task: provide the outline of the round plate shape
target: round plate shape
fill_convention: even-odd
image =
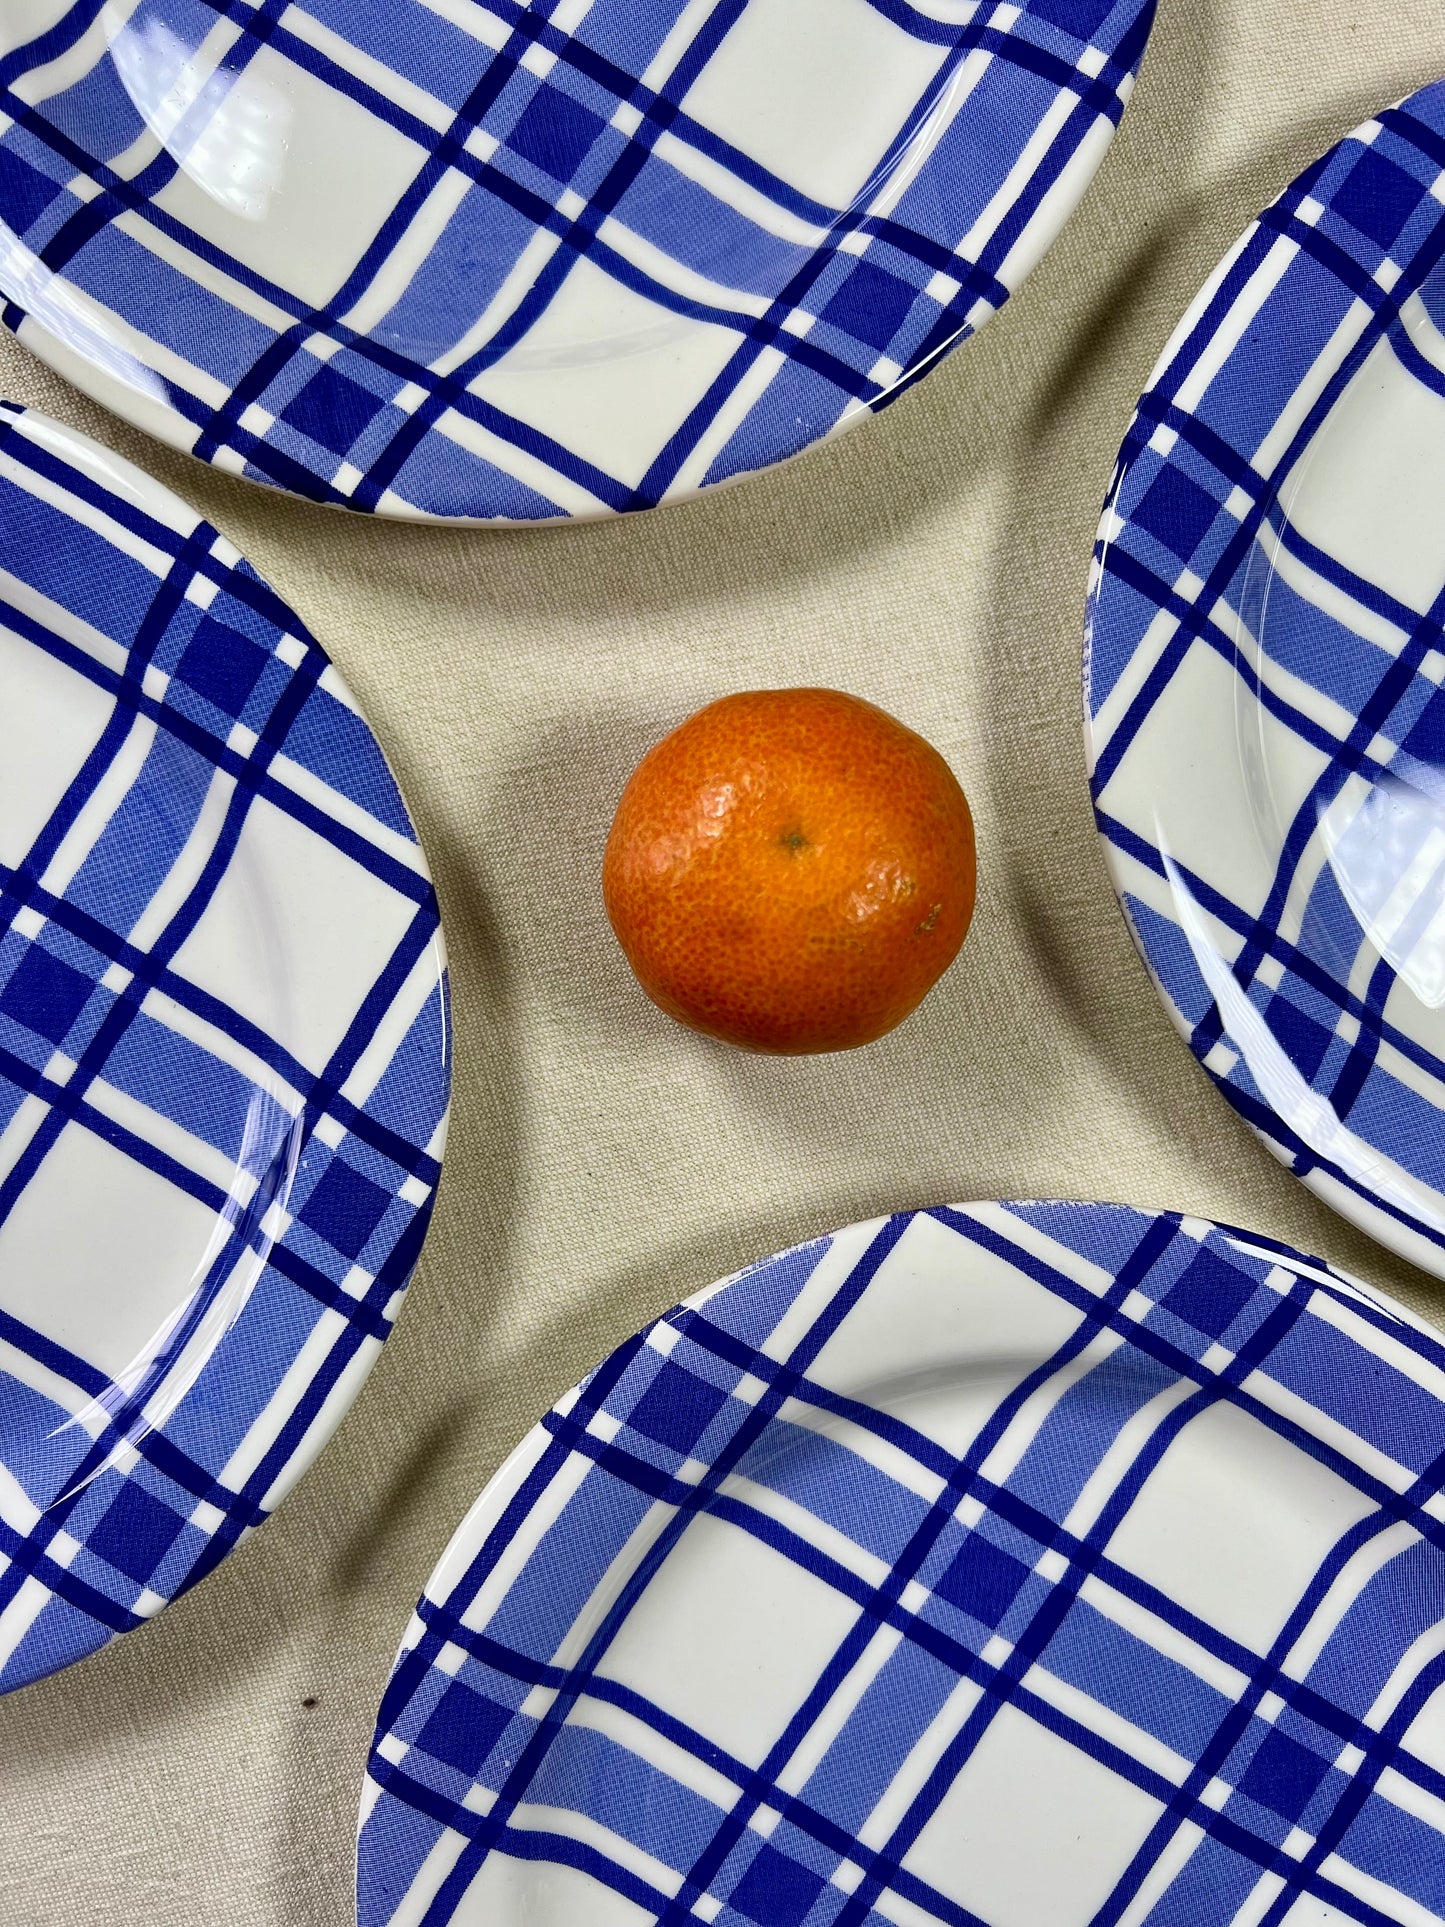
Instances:
[[[148,1618],[205,1574],[272,1509],[338,1424],[393,1323],[424,1235],[439,1175],[449,1084],[446,985],[436,903],[424,860],[381,752],[322,648],[222,536],[144,474],[55,422],[0,404],[0,1503],[0,1692],[58,1669]]]
[[[983,1204],[876,1220],[767,1261],[676,1309],[563,1398],[491,1482],[427,1583],[383,1700],[360,1809],[358,1904],[360,1927],[692,1927],[1089,1927],[1089,1923],[1415,1923],[1438,1915],[1445,1840],[1445,1528],[1439,1494],[1445,1342],[1399,1308],[1277,1244],[1187,1218],[1091,1204]]]
[[[1153,17],[1153,0],[396,0],[302,0],[227,8],[209,0],[150,0],[98,12],[92,0],[22,0],[17,24],[0,24],[0,272],[5,319],[35,352],[124,416],[218,466],[326,503],[410,518],[533,523],[651,507],[780,461],[890,401],[1000,307],[1056,234],[1098,165],[1126,102]]]
[[[1174,336],[1130,426],[1103,519],[1091,588],[1085,670],[1088,746],[1094,803],[1114,884],[1174,1022],[1223,1092],[1278,1156],[1343,1214],[1413,1261],[1445,1274],[1445,480],[1445,83],[1370,121],[1304,174],[1249,230],[1205,288]]]

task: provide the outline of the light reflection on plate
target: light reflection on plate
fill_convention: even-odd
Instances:
[[[326,653],[224,538],[143,473],[55,423],[0,404],[0,1491],[0,1693],[57,1669],[150,1617],[204,1574],[271,1511],[336,1426],[396,1317],[425,1232],[439,1176],[449,1083],[445,972],[435,899],[425,862],[382,754]]]
[[[1347,1216],[1420,1265],[1445,1273],[1445,502],[1445,84],[1382,113],[1305,173],[1242,238],[1181,323],[1131,426],[1104,514],[1090,597],[1085,693],[1093,794],[1110,868],[1140,946],[1177,1025],[1230,1101],[1304,1180]]]
[[[454,1537],[417,1604],[383,1699],[360,1801],[358,1927],[882,1927],[1090,1927],[1090,1923],[1367,1921],[1409,1927],[1438,1906],[1445,1762],[1445,1567],[1436,1512],[1445,1344],[1406,1313],[1297,1252],[1192,1219],[1095,1204],[957,1206],[862,1224],[748,1269],[633,1338],[557,1404],[496,1475]]]
[[[998,310],[1044,252],[1093,176],[1129,98],[1155,0],[888,0],[501,0],[493,7],[431,0],[302,0],[279,11],[148,0],[122,7],[63,0],[0,32],[0,285],[5,320],[34,352],[127,419],[225,469],[330,504],[415,519],[530,522],[606,515],[672,501],[779,461],[885,406]]]

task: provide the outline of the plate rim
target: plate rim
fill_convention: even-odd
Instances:
[[[416,1024],[436,993],[441,995],[445,1039],[440,1119],[430,1137],[439,1177],[391,1246],[412,1254],[412,1263],[382,1337],[337,1400],[335,1386],[268,1485],[263,1503],[246,1504],[258,1516],[238,1528],[223,1512],[184,1580],[145,1616],[115,1605],[116,1617],[133,1619],[132,1625],[114,1626],[86,1613],[95,1636],[88,1642],[74,1637],[66,1655],[0,1688],[0,1697],[32,1687],[94,1654],[125,1632],[135,1631],[202,1581],[276,1510],[326,1447],[357,1398],[398,1318],[432,1220],[444,1164],[453,1072],[446,944],[430,870],[415,822],[384,748],[329,652],[260,571],[252,569],[259,582],[292,617],[297,634],[346,693],[346,699],[379,754],[412,832],[419,873],[430,892],[431,932],[422,951],[435,959],[435,981],[412,1024]],[[27,425],[27,436],[52,456],[153,521],[169,527],[171,514],[195,525],[194,533],[223,548],[227,568],[252,567],[241,552],[173,489],[93,437],[36,407],[0,400],[0,423]],[[115,1449],[129,1462],[103,1465],[128,1480],[136,1465],[148,1461],[143,1439],[166,1438],[167,1425],[184,1410],[202,1373],[198,1370],[160,1421],[118,1440]],[[294,1172],[316,1134],[319,1116],[285,1153]],[[43,1524],[58,1497],[36,1507],[37,1521],[19,1538],[23,1544]],[[293,1366],[311,1333],[309,1329],[287,1354]],[[22,1632],[6,1666],[23,1653],[28,1632]],[[220,1477],[196,1460],[196,1469],[218,1485]],[[87,1613],[82,1600],[66,1600],[75,1612]],[[0,1471],[5,1442],[0,1436]],[[48,1601],[58,1596],[47,1584]]]
[[[1333,1211],[1387,1249],[1438,1278],[1445,1278],[1445,1211],[1438,1231],[1378,1196],[1348,1174],[1325,1168],[1322,1155],[1306,1147],[1311,1167],[1302,1173],[1295,1167],[1300,1154],[1270,1132],[1262,1119],[1250,1112],[1263,1109],[1289,1133],[1291,1128],[1267,1099],[1253,1101],[1207,1062],[1208,1051],[1196,1046],[1195,1028],[1177,1006],[1154,964],[1147,944],[1128,908],[1127,860],[1103,824],[1102,789],[1095,774],[1098,760],[1092,680],[1096,628],[1103,603],[1107,552],[1116,539],[1114,503],[1142,448],[1129,446],[1141,417],[1137,404],[1117,459],[1096,530],[1084,627],[1081,687],[1082,731],[1095,829],[1112,890],[1130,938],[1172,1028],[1226,1102],[1273,1158]],[[1445,94],[1445,77],[1382,107],[1376,115],[1350,129],[1282,188],[1221,256],[1171,332],[1141,392],[1141,402],[1152,393],[1203,318],[1231,266],[1276,208],[1306,181],[1329,165],[1351,142],[1360,142],[1382,114],[1408,108],[1420,96]],[[1250,350],[1248,332],[1232,346],[1222,366]]]
[[[184,416],[170,402],[160,402],[74,347],[25,307],[12,290],[0,288],[0,319],[34,356],[112,414],[191,459],[272,493],[345,512],[421,526],[496,529],[542,529],[603,522],[695,501],[797,461],[884,410],[977,334],[1015,295],[1053,245],[1087,193],[1111,147],[1133,93],[1151,37],[1158,0],[1127,0],[1134,13],[1117,53],[1107,61],[1125,76],[1117,92],[1118,112],[1095,119],[1106,130],[1063,198],[1057,195],[1058,179],[1053,181],[1021,233],[1032,241],[999,307],[989,307],[975,323],[963,323],[947,341],[931,347],[871,401],[855,404],[810,442],[747,465],[711,484],[704,481],[666,492],[659,501],[615,508],[605,505],[532,518],[481,513],[436,514],[407,503],[359,508],[348,500],[315,501],[282,484],[247,472],[247,464],[219,460],[230,448],[225,444],[212,455],[196,455]],[[1060,177],[1068,175],[1093,137],[1094,128],[1078,143]],[[45,284],[72,287],[61,270]],[[164,385],[163,371],[149,363],[145,371]],[[991,7],[991,0],[978,0],[979,16]],[[958,27],[961,34],[974,28],[972,19]],[[926,172],[931,155],[918,171]]]
[[[1391,1295],[1319,1257],[1299,1251],[1281,1240],[1188,1212],[1108,1199],[1041,1197],[975,1200],[944,1205],[904,1207],[806,1238],[749,1263],[684,1298],[619,1343],[578,1382],[564,1391],[504,1456],[448,1538],[423,1587],[389,1669],[362,1774],[353,1865],[353,1901],[358,1923],[361,1917],[365,1823],[387,1793],[371,1772],[373,1758],[394,1729],[386,1714],[402,1665],[426,1631],[422,1610],[428,1600],[448,1601],[491,1532],[497,1531],[537,1460],[538,1449],[554,1442],[546,1419],[566,1416],[580,1393],[621,1354],[648,1342],[654,1333],[670,1326],[681,1312],[700,1309],[718,1296],[789,1259],[816,1252],[821,1260],[837,1241],[856,1236],[861,1244],[849,1264],[860,1264],[868,1253],[861,1234],[869,1233],[869,1245],[892,1225],[900,1225],[899,1237],[916,1219],[958,1214],[1057,1212],[1083,1217],[1130,1218],[1147,1227],[1164,1222],[1201,1234],[1219,1233],[1255,1260],[1282,1260],[1297,1277],[1306,1278],[1355,1303],[1361,1302],[1444,1353],[1445,1332]],[[492,1603],[499,1610],[516,1582],[514,1575]],[[572,1491],[554,1515],[560,1519],[577,1500]],[[534,1513],[530,1505],[515,1522],[523,1530]],[[513,1542],[510,1536],[499,1548],[499,1560]],[[1356,1335],[1362,1351],[1367,1349],[1362,1335]],[[841,1396],[857,1396],[855,1386]]]

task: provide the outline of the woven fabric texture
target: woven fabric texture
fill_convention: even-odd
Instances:
[[[1439,0],[1400,0],[1387,21],[1347,0],[1175,0],[1163,7],[1129,114],[1081,210],[1003,316],[878,421],[793,465],[701,503],[587,528],[496,534],[395,526],[289,501],[188,460],[114,421],[0,335],[0,391],[97,435],[176,489],[240,548],[333,656],[391,759],[437,878],[452,965],[457,1074],[447,1172],[406,1315],[336,1439],[275,1519],[191,1595],[101,1655],[0,1703],[0,1924],[57,1927],[349,1927],[357,1794],[379,1700],[409,1613],[440,1551],[482,1484],[550,1404],[624,1338],[715,1277],[793,1242],[888,1210],[964,1197],[1092,1196],[1197,1213],[1314,1251],[1445,1324],[1445,1292],[1345,1224],[1271,1159],[1191,1059],[1144,975],[1108,881],[1090,811],[1079,720],[1083,606],[1098,515],[1127,419],[1175,322],[1251,218],[1349,129],[1445,70]],[[641,750],[697,705],[735,688],[827,683],[875,700],[937,743],[969,789],[982,854],[979,916],[957,968],[898,1034],[859,1054],[773,1063],[685,1034],[645,1003],[607,929],[596,880],[611,808]]]

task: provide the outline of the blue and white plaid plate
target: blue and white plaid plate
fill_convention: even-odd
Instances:
[[[934,1927],[1387,1927],[1445,1920],[1445,1346],[1401,1309],[1281,1246],[1186,1218],[1082,1204],[984,1204],[878,1220],[769,1260],[683,1306],[620,1350],[556,1406],[484,1492],[427,1586],[384,1695],[360,1811],[358,1907],[360,1927]]]
[[[1282,1159],[1342,1213],[1415,1262],[1445,1276],[1445,114],[1445,82],[1370,121],[1307,171],[1247,232],[1205,288],[1169,345],[1126,438],[1102,524],[1091,589],[1085,676],[1093,798],[1113,878],[1144,956],[1178,1027],[1229,1100]]]
[[[436,903],[422,853],[382,754],[327,655],[224,537],[131,465],[47,419],[0,403],[0,1693],[58,1669],[149,1618],[208,1571],[271,1511],[339,1422],[394,1322],[433,1207],[450,1085],[446,987]]]
[[[1000,307],[1054,237],[1103,157],[1143,53],[1155,0],[225,0],[52,0],[0,22],[0,292],[5,320],[35,352],[127,418],[218,466],[323,502],[411,518],[531,522],[649,508],[777,462],[888,403]]]

